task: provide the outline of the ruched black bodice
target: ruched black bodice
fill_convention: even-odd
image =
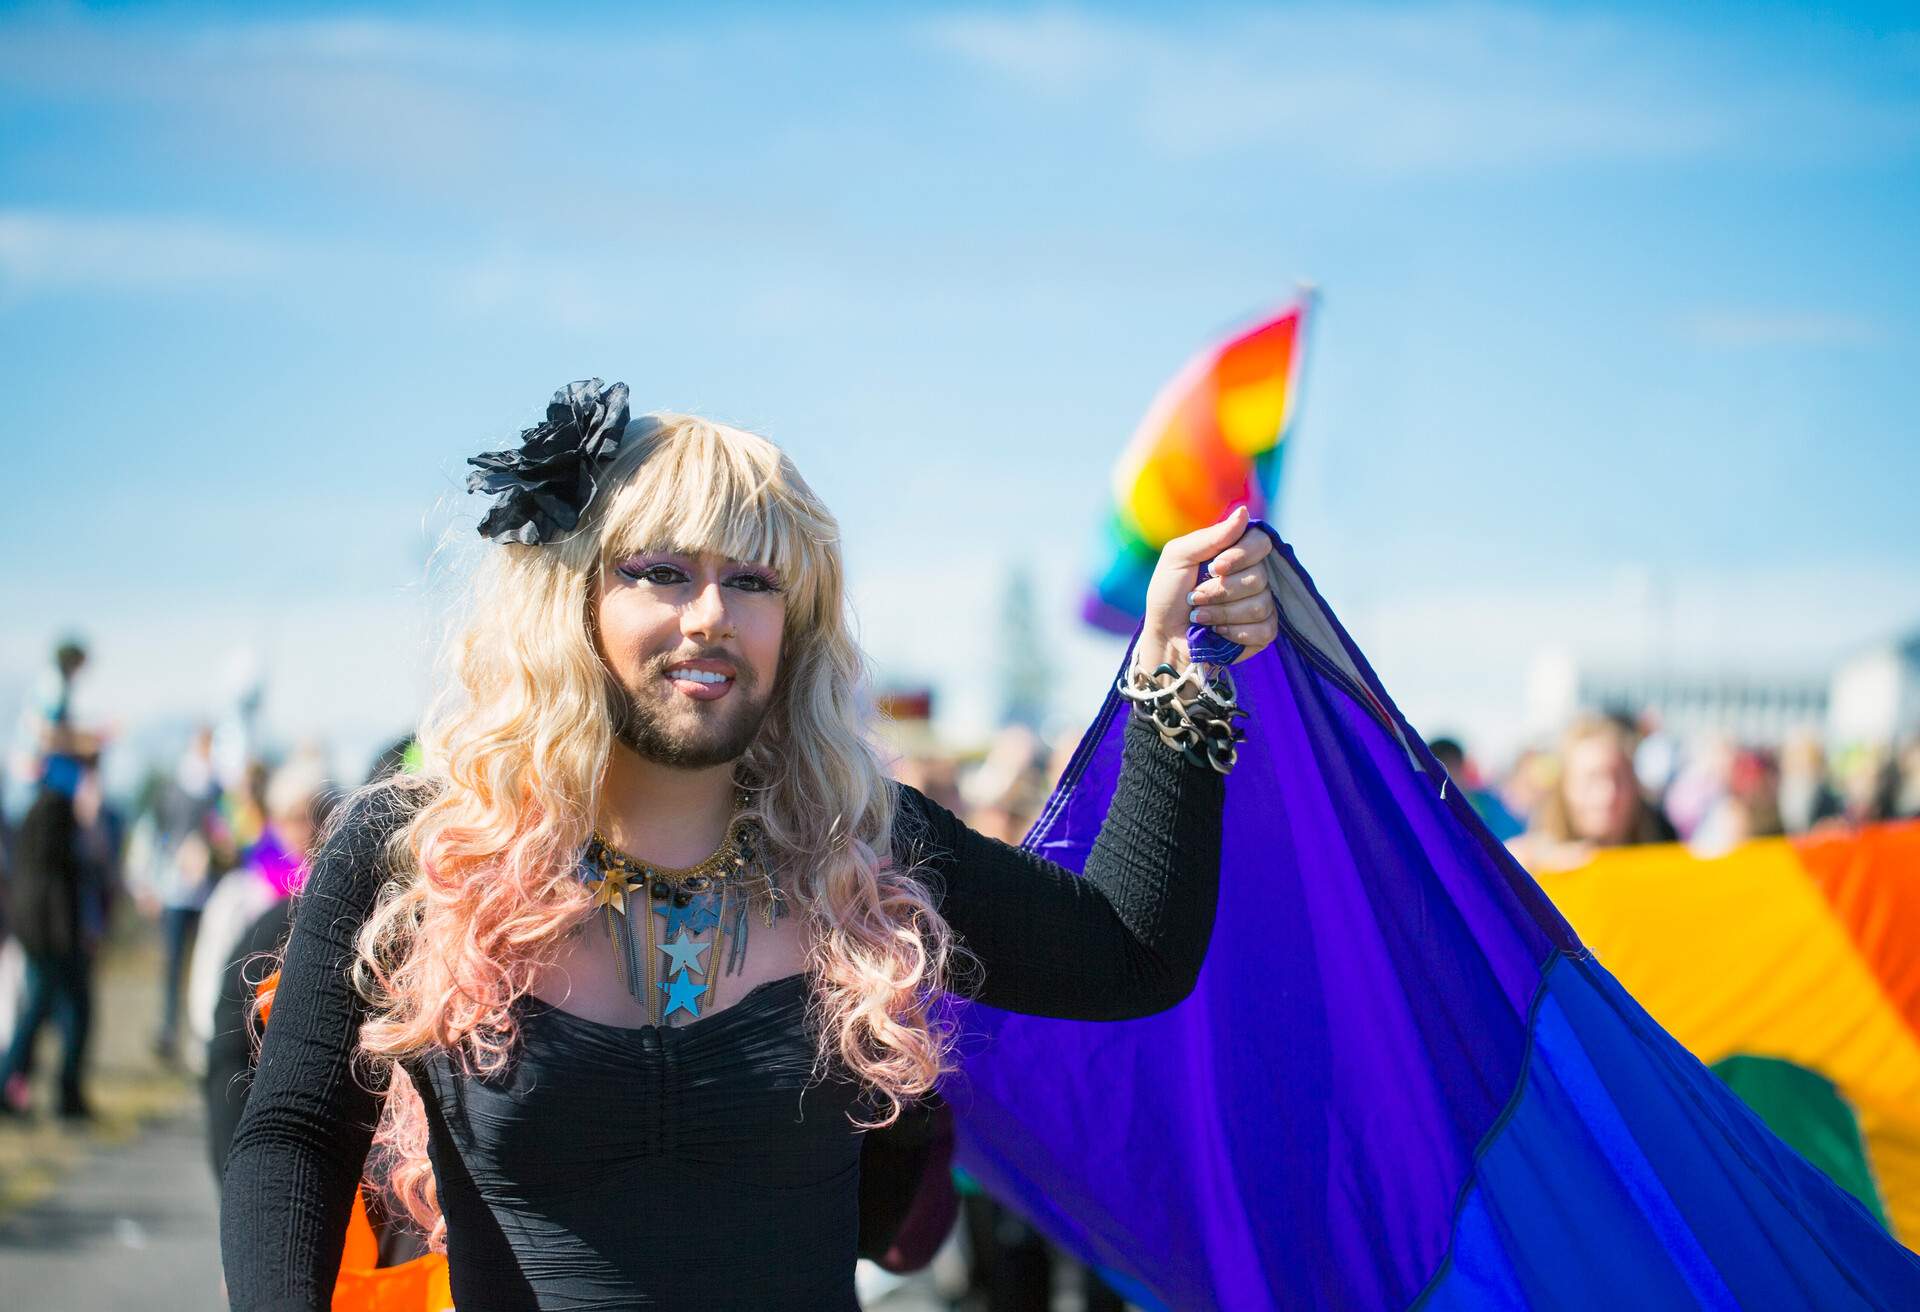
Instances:
[[[617,1027],[581,1018],[533,998],[521,1002],[521,1047],[506,1074],[491,1080],[462,1076],[445,1057],[425,1062],[412,1072],[430,1108],[431,1156],[445,1202],[456,1306],[588,1309],[729,1307],[853,1309],[860,1139],[849,1118],[859,1090],[844,1078],[810,1082],[815,1050],[804,1030],[807,978],[795,975],[762,984],[725,1009],[679,1027]],[[716,1261],[742,1233],[766,1237],[760,1262]]]
[[[518,1043],[505,1070],[491,1078],[462,1074],[451,1056],[437,1053],[408,1067],[428,1109],[431,1160],[446,1226],[450,1276],[458,1312],[538,1308],[852,1309],[859,1219],[859,1088],[836,1066],[817,1078],[804,975],[766,982],[730,1006],[682,1026],[623,1028],[587,1020],[534,999],[522,999]],[[957,985],[1002,1009],[1096,1021],[1145,1015],[1175,1004],[1193,988],[1211,932],[1217,893],[1222,779],[1167,749],[1142,719],[1130,724],[1119,788],[1082,876],[976,833],[913,789],[901,788],[895,843],[936,893],[941,911],[980,968]],[[223,1257],[233,1307],[244,1312],[317,1312],[328,1307],[354,1192],[369,1150],[380,1097],[355,1070],[354,1045],[366,1009],[348,980],[356,936],[384,879],[383,843],[405,814],[388,794],[361,801],[324,844],[302,893],[252,1091],[231,1147],[222,1206]]]

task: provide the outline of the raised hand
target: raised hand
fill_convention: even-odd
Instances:
[[[1149,584],[1143,630],[1137,649],[1136,666],[1147,671],[1164,662],[1183,669],[1188,660],[1186,633],[1190,624],[1203,624],[1243,647],[1242,662],[1274,641],[1278,633],[1277,607],[1267,584],[1265,561],[1274,547],[1264,531],[1249,529],[1249,514],[1243,505],[1215,524],[1172,540],[1163,549]],[[1198,583],[1198,565],[1207,563],[1212,577]]]

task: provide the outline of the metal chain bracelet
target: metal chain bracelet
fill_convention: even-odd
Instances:
[[[1222,666],[1209,677],[1202,663],[1193,661],[1182,671],[1164,662],[1148,674],[1131,665],[1116,683],[1116,691],[1153,724],[1162,740],[1193,764],[1208,767],[1223,775],[1231,771],[1237,760],[1237,745],[1245,739],[1245,732],[1233,723],[1248,714],[1238,707],[1231,673]]]

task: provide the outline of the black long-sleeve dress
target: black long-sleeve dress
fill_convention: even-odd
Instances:
[[[807,977],[797,974],[762,984],[725,1009],[678,1027],[618,1027],[587,1020],[530,997],[519,1002],[520,1042],[505,1073],[467,1076],[448,1054],[430,1054],[406,1066],[424,1100],[458,1312],[500,1309],[749,1308],[853,1309],[860,1136],[848,1116],[865,1104],[849,1076],[814,1081],[815,1040],[806,1023]],[[1222,779],[1169,751],[1139,718],[1129,726],[1119,787],[1082,877],[976,833],[912,788],[901,788],[897,842],[921,859],[944,916],[982,968],[968,991],[993,1007],[1091,1021],[1143,1016],[1175,1004],[1193,988],[1211,933],[1217,896]],[[378,1098],[352,1060],[364,1006],[347,981],[354,940],[382,881],[382,843],[405,815],[377,799],[346,819],[316,858],[297,915],[253,1090],[231,1148],[222,1207],[223,1258],[233,1307],[241,1312],[315,1312],[328,1306],[353,1196],[377,1120]]]

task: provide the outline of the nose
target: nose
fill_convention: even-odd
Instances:
[[[702,638],[713,641],[732,636],[732,631],[725,592],[716,580],[701,587],[681,610],[682,633],[690,638]]]

